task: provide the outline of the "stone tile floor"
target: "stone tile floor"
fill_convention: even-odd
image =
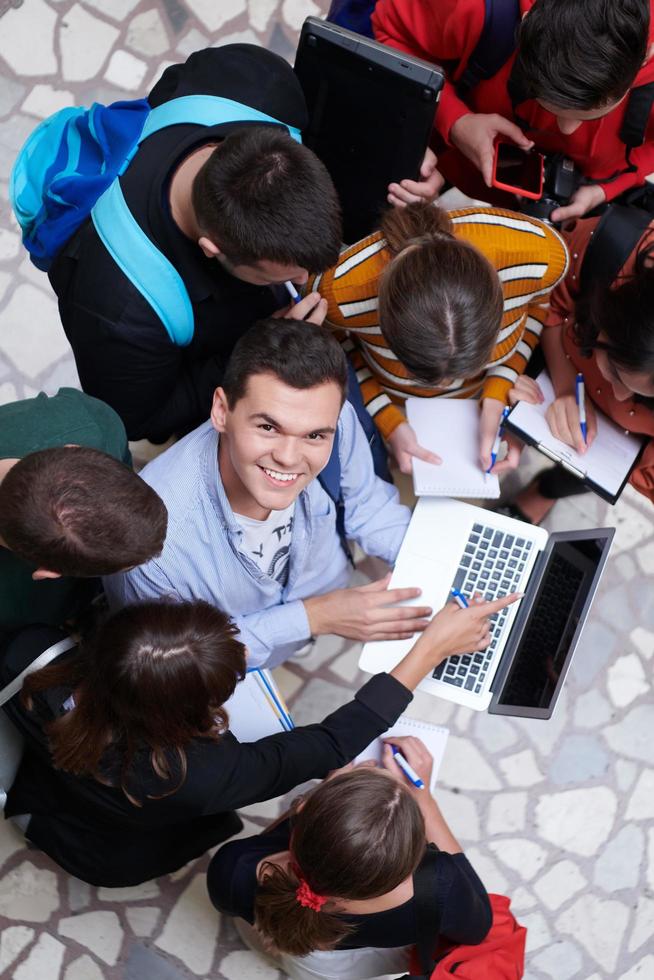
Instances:
[[[615,509],[590,496],[559,503],[548,522],[550,528],[614,524],[619,528],[607,571],[555,717],[548,723],[503,719],[456,708],[420,693],[409,710],[417,717],[450,726],[451,738],[439,781],[439,801],[488,888],[511,894],[518,917],[529,927],[527,978],[559,980],[648,980],[654,976],[654,714],[651,677],[654,664],[654,595],[648,576],[654,574],[654,528],[651,505],[628,489]],[[78,382],[47,280],[28,264],[6,204],[9,170],[17,149],[38,120],[64,104],[114,100],[145,92],[164,67],[206,44],[237,40],[259,42],[290,58],[303,17],[325,11],[326,0],[29,0],[15,10],[16,1],[0,4],[0,96],[0,403]],[[4,824],[0,825],[0,976],[20,980],[268,980],[282,975],[242,947],[230,922],[213,913],[203,889],[207,857],[165,879],[125,890],[96,889],[69,878]],[[276,671],[298,723],[315,721],[347,698],[365,678],[357,669],[358,647],[336,638],[323,638],[309,656]],[[246,833],[255,832],[278,813],[284,801],[272,801],[246,810]],[[525,462],[520,479],[539,465],[533,454]]]

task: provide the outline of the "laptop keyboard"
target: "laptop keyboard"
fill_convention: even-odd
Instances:
[[[451,587],[460,591],[471,602],[476,591],[490,601],[516,590],[532,548],[532,542],[505,531],[475,523],[471,531]],[[491,639],[485,651],[472,654],[454,655],[448,658],[434,670],[432,676],[436,679],[474,693],[480,693],[487,673],[494,657],[509,610],[504,609],[489,618]]]

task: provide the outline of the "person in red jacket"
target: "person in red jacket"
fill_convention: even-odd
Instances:
[[[378,0],[371,18],[376,39],[401,50],[444,65],[448,75],[437,112],[436,129],[446,149],[439,153],[438,167],[445,177],[472,197],[488,200],[495,137],[507,137],[526,150],[535,144],[544,153],[561,152],[575,161],[582,174],[592,182],[579,187],[568,206],[555,209],[551,219],[558,222],[581,215],[639,184],[654,170],[654,119],[649,115],[642,144],[629,152],[620,135],[631,93],[637,88],[647,113],[647,92],[642,87],[654,82],[654,20],[651,16],[652,0],[518,0],[522,16],[515,52],[492,78],[480,82],[461,100],[456,89],[484,28],[485,0]],[[389,186],[390,203],[411,202],[421,197],[421,189],[412,182],[403,181]]]
[[[591,218],[575,222],[567,233],[571,262],[566,278],[553,290],[546,325],[541,335],[541,344],[556,396],[546,415],[553,435],[581,452],[585,452],[574,391],[576,373],[581,371],[585,377],[588,445],[592,444],[597,430],[595,407],[627,431],[649,438],[628,482],[640,493],[654,503],[654,220],[644,231],[613,283],[599,282],[580,291],[581,269],[589,243],[600,219]],[[560,467],[543,470],[512,502],[512,514],[535,523],[542,521],[557,499],[586,492],[585,485]],[[542,394],[534,379],[520,377],[509,395],[510,400],[542,401]]]

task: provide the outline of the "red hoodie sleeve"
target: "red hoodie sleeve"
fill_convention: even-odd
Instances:
[[[373,30],[377,40],[410,54],[439,64],[445,69],[449,79],[456,81],[461,74],[483,31],[485,5],[483,0],[379,0],[372,15]],[[449,80],[444,85],[436,117],[436,129],[448,143],[452,125],[471,110],[456,94],[453,83]]]

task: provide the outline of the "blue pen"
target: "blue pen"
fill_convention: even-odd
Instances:
[[[452,596],[461,608],[468,608],[469,604],[465,596],[456,588],[452,588],[450,591]]]
[[[393,755],[395,761],[410,781],[416,788],[423,789],[425,788],[425,784],[408,762],[396,746],[391,745],[391,748]]]
[[[301,301],[302,297],[301,296],[291,281],[285,281],[284,284],[292,299],[295,304],[297,304]]]
[[[576,403],[578,408],[580,421],[580,426],[585,445],[587,443],[587,423],[585,407],[585,385],[583,373],[576,374],[575,393]]]
[[[500,444],[503,436],[505,423],[511,409],[507,406],[503,410],[498,429],[492,449],[491,454],[491,464],[486,473],[489,474],[492,470],[496,462],[500,447]]]

